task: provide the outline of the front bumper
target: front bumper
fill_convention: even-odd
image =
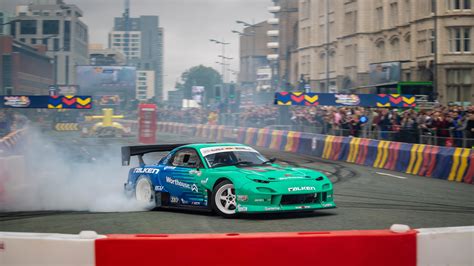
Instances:
[[[296,196],[300,195],[302,196],[305,194],[277,195],[253,195],[246,201],[238,201],[237,207],[236,211],[240,213],[274,212],[306,211],[311,210],[336,208],[336,205],[333,200],[333,191],[331,190],[329,191],[319,192],[315,193],[314,200],[307,202],[292,202],[287,199],[285,201],[285,196]],[[324,197],[321,196],[324,194]]]

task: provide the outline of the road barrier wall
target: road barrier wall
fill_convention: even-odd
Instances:
[[[3,156],[7,156],[12,154],[16,154],[20,153],[25,146],[26,144],[26,138],[27,128],[23,128],[25,129],[16,130],[1,138],[0,139],[0,157]]]
[[[144,234],[126,235],[116,234],[103,236],[91,231],[84,231],[77,235],[63,234],[22,233],[0,232],[0,265],[147,265],[159,263],[166,265],[356,265],[366,266],[377,265],[416,265],[420,266],[435,265],[474,265],[474,257],[473,248],[474,226],[445,228],[434,228],[411,230],[407,225],[394,225],[388,230],[359,230],[314,232],[198,234]]]
[[[158,122],[158,131],[177,134],[207,138],[213,141],[232,141],[276,150],[299,153],[337,161],[343,161],[383,169],[446,180],[473,184],[474,176],[474,149],[446,147],[419,144],[415,144],[350,137],[335,136],[280,130],[249,128],[236,128],[213,125],[196,125],[168,122]]]

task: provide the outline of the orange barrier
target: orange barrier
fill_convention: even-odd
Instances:
[[[387,230],[372,230],[368,231],[346,231],[283,233],[216,234],[136,235],[109,235],[105,238],[96,240],[95,253],[97,266],[106,265],[145,265],[157,263],[165,265],[361,265],[365,266],[376,265],[397,266],[402,265],[407,266],[416,265],[416,230],[410,230],[406,232],[398,233]]]

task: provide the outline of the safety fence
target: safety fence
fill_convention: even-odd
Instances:
[[[166,122],[158,122],[158,131],[176,134],[207,138],[216,141],[233,141],[250,145],[284,151],[309,155],[331,160],[342,161],[383,169],[391,170],[416,175],[472,184],[474,177],[474,149],[445,147],[421,144],[416,144],[351,137],[333,136],[263,128],[236,128],[224,126],[208,125],[196,125]]]
[[[341,231],[276,233],[237,233],[215,234],[167,234],[99,235],[92,231],[83,231],[79,234],[14,233],[0,232],[0,265],[146,265],[159,263],[165,265],[346,265],[364,266],[379,265],[395,266],[436,265],[474,265],[473,241],[474,227],[429,228],[412,230],[407,225],[393,225],[389,230],[363,230]],[[229,247],[232,247],[235,256],[229,256]],[[182,252],[183,247],[194,247]]]
[[[2,138],[0,138],[0,157],[5,156],[17,154],[23,149],[26,143],[27,132],[28,128],[24,128],[12,132]]]

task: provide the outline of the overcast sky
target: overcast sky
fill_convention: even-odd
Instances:
[[[143,15],[158,15],[160,19],[160,24],[165,30],[164,60],[165,90],[173,88],[176,81],[183,71],[193,66],[201,64],[213,67],[221,73],[221,66],[214,62],[220,61],[218,56],[221,52],[221,47],[208,40],[212,38],[232,43],[227,48],[226,56],[234,58],[231,68],[238,71],[238,36],[230,30],[242,30],[242,25],[234,23],[237,19],[251,23],[264,21],[272,16],[267,10],[268,6],[272,5],[272,0],[131,0],[131,16],[136,17]],[[89,26],[90,43],[101,43],[106,47],[108,32],[113,28],[113,18],[120,16],[123,12],[124,0],[63,0],[69,4],[75,4],[84,11],[83,21]],[[13,12],[15,4],[28,3],[32,0],[0,0],[0,9],[6,9]]]

